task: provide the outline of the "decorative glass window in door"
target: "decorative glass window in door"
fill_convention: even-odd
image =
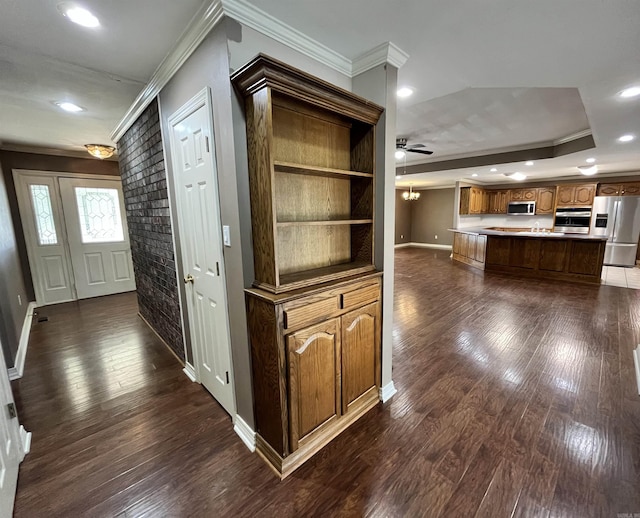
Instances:
[[[79,216],[82,242],[85,244],[124,241],[123,229],[119,198],[117,189],[85,187],[76,187],[75,190]]]
[[[30,188],[33,208],[39,245],[57,245],[58,243],[50,196],[48,185],[35,185],[31,184]]]

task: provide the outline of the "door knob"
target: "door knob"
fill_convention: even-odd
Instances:
[[[194,284],[194,277],[190,274],[189,274],[184,278],[184,282],[185,284],[190,283]]]

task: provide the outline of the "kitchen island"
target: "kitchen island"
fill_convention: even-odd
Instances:
[[[449,229],[454,232],[453,251],[453,260],[481,269],[526,277],[552,279],[583,283],[600,284],[605,250],[606,238],[586,235],[535,231],[527,229],[493,228]]]

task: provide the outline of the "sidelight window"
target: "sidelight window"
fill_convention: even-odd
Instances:
[[[31,184],[30,189],[36,224],[39,245],[57,245],[58,242],[51,202],[49,188],[47,185],[35,185]]]

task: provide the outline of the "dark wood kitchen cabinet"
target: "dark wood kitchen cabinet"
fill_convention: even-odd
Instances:
[[[487,236],[473,233],[458,232],[454,232],[452,252],[453,252],[453,259],[470,265],[482,269],[484,265],[485,259]]]
[[[557,186],[556,199],[556,207],[585,207],[592,206],[594,197],[595,197],[597,184],[565,184]]]
[[[510,192],[510,201],[535,201],[537,197],[537,188],[522,188],[520,189],[512,189]]]
[[[460,201],[459,214],[464,215],[478,215],[483,213],[483,207],[486,207],[486,202],[487,198],[483,189],[475,187],[464,187],[460,189]]]
[[[556,189],[552,187],[542,187],[537,189],[536,206],[536,215],[549,214],[553,214],[555,206],[555,199]]]
[[[506,214],[507,210],[507,204],[510,190],[494,190],[492,191],[487,191],[489,200],[488,201],[488,207],[487,214]]]
[[[517,232],[503,232],[486,234],[482,231],[454,230],[453,260],[481,269],[524,277],[561,280],[581,283],[600,284],[606,242],[604,238],[592,238],[585,236],[567,236],[523,235]]]
[[[600,184],[597,191],[598,196],[636,196],[640,195],[640,182],[626,182],[628,183],[606,184]]]

